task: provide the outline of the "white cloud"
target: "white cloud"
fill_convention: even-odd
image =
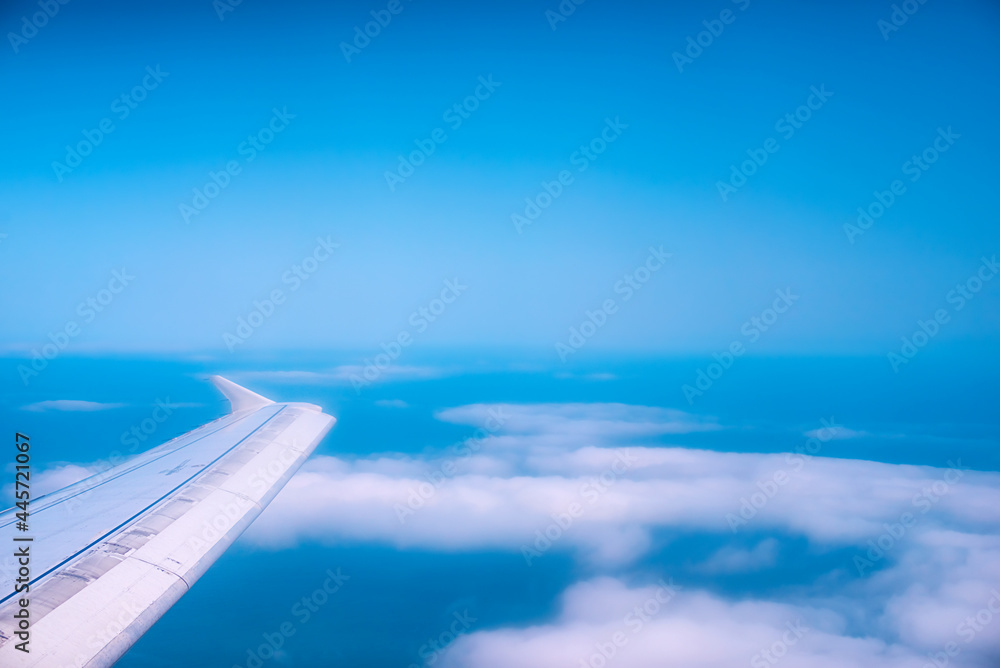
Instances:
[[[108,466],[107,465],[95,464],[87,466],[82,466],[75,464],[57,464],[57,465],[31,473],[32,497],[37,498],[45,494],[62,489],[99,472]],[[14,483],[4,485],[3,491],[5,498],[14,498]]]
[[[664,434],[683,434],[695,432],[720,430],[721,426],[715,422],[680,411],[662,408],[610,403],[606,404],[542,404],[522,405],[500,404],[474,404],[438,411],[436,418],[451,423],[478,426],[483,425],[492,412],[500,414],[504,432],[526,435],[557,435],[566,439],[566,445],[581,445],[578,439],[582,437],[591,438],[620,439],[630,436],[650,436]]]
[[[887,642],[870,634],[852,635],[843,632],[849,621],[837,613],[806,606],[756,600],[728,601],[703,591],[676,590],[672,597],[668,592],[675,583],[630,588],[617,579],[601,578],[576,584],[563,594],[561,615],[551,624],[523,628],[478,631],[457,640],[443,656],[442,668],[579,668],[611,666],[618,668],[731,668],[738,665],[765,668],[781,663],[798,668],[921,668],[925,659],[911,648]]]
[[[502,550],[525,555],[525,568],[555,551],[574,556],[588,572],[617,574],[578,583],[564,593],[562,614],[543,626],[480,630],[457,641],[441,660],[444,666],[580,668],[620,631],[627,639],[607,668],[773,666],[756,655],[781,643],[789,623],[803,622],[810,630],[787,649],[785,665],[806,668],[862,667],[923,668],[930,657],[953,642],[961,654],[950,665],[988,668],[1000,659],[1000,611],[969,638],[962,621],[988,607],[1000,582],[1000,474],[797,455],[720,452],[650,445],[647,440],[721,428],[717,423],[674,410],[617,404],[472,405],[443,409],[436,416],[445,422],[484,428],[460,450],[428,455],[383,454],[354,460],[328,456],[312,458],[249,529],[242,540],[275,549],[312,541],[334,543],[357,541],[441,551]],[[694,574],[748,573],[764,568],[780,572],[788,536],[820,555],[839,550],[867,562],[860,573],[850,556],[814,575],[813,581],[771,595],[736,599],[688,586],[634,635],[625,617],[656,592],[655,586],[639,586],[650,567],[634,568],[655,543],[656,532],[707,534],[724,541],[734,530],[756,538],[724,545],[690,571]]]
[[[434,367],[401,365],[391,364],[379,370],[377,376],[372,382],[387,382],[395,380],[409,380],[438,378],[446,375],[445,371]],[[342,365],[333,370],[332,377],[338,380],[349,383],[353,379],[369,379],[365,374],[366,367],[362,365]]]
[[[783,454],[750,454],[643,445],[643,439],[721,427],[677,411],[616,404],[474,405],[441,410],[439,420],[478,427],[491,418],[501,426],[481,437],[474,452],[428,456],[384,455],[351,461],[326,456],[312,459],[247,532],[246,540],[266,547],[292,546],[304,540],[326,542],[367,541],[432,550],[504,550],[526,554],[525,567],[553,551],[572,554],[592,571],[625,572],[651,548],[656,530],[732,536],[730,517],[740,518],[735,530],[762,536],[748,548],[725,545],[691,571],[710,575],[781,567],[783,539],[805,537],[815,553],[841,550],[870,562],[859,571],[850,557],[816,575],[810,586],[762,600],[733,600],[691,588],[607,665],[623,667],[748,665],[757,653],[781,641],[786,624],[805,619],[812,630],[788,651],[787,665],[809,668],[880,666],[920,668],[949,642],[961,644],[961,665],[986,668],[1000,658],[1000,621],[981,629],[968,645],[958,627],[964,618],[985,607],[1000,578],[1000,516],[996,515],[1000,474]],[[567,591],[563,615],[545,626],[477,631],[450,648],[443,664],[479,668],[514,665],[576,668],[622,627],[624,616],[649,591],[606,579],[583,583]],[[881,541],[883,552],[867,552]]]
[[[715,553],[705,562],[699,565],[698,570],[708,573],[729,573],[753,571],[772,566],[776,563],[779,549],[778,539],[768,538],[761,541],[751,549],[746,549],[730,546],[723,547]]]
[[[376,400],[374,403],[376,406],[388,408],[397,408],[404,409],[409,407],[408,403],[402,400],[397,399],[389,400],[384,399],[382,400]]]
[[[23,406],[23,410],[38,412],[51,411],[76,412],[89,412],[121,408],[127,404],[119,403],[105,403],[77,400],[47,400]]]
[[[226,377],[238,378],[242,381],[254,381],[300,383],[321,383],[335,378],[333,374],[325,372],[301,371],[291,370],[287,371],[281,370],[255,371],[233,372],[226,374]]]
[[[846,427],[825,427],[811,430],[804,432],[805,437],[816,438],[824,440],[846,440],[870,436],[869,432],[849,429]]]
[[[365,379],[365,365],[342,365],[332,368],[319,371],[285,370],[257,371],[238,371],[232,372],[226,376],[248,383],[256,381],[303,384],[351,384],[352,379]],[[400,380],[413,380],[437,378],[447,375],[445,370],[432,367],[391,364],[381,369],[371,382],[388,382]]]
[[[383,541],[398,545],[448,549],[519,548],[577,502],[584,510],[558,542],[557,549],[593,551],[609,543],[609,532],[628,542],[631,558],[639,558],[652,530],[663,527],[730,534],[730,520],[748,507],[756,513],[736,529],[794,533],[829,546],[861,545],[883,533],[885,522],[897,522],[905,512],[914,515],[917,531],[948,526],[987,530],[1000,529],[1000,520],[993,509],[1000,481],[996,474],[966,472],[940,495],[923,493],[942,481],[946,472],[928,467],[900,466],[864,461],[814,458],[797,470],[784,456],[712,452],[675,448],[636,447],[620,449],[593,446],[561,451],[545,440],[533,447],[518,447],[519,438],[503,433],[483,440],[479,453],[465,457],[433,459],[399,456],[347,462],[333,457],[313,457],[249,532],[260,543],[291,544],[300,539],[348,538]],[[619,451],[636,460],[607,486],[599,478],[610,470]],[[785,485],[771,482],[779,471],[785,474]],[[749,499],[765,501],[759,510],[751,507]],[[400,523],[400,509],[413,510]]]
[[[616,374],[605,372],[598,372],[583,374],[577,374],[563,371],[554,373],[554,377],[558,379],[573,380],[608,381],[616,380],[619,378]]]

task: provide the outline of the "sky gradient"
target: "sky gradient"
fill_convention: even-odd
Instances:
[[[205,380],[218,373],[276,400],[315,402],[339,421],[314,455],[230,551],[121,659],[121,668],[176,666],[442,668],[773,668],[926,668],[929,664],[992,668],[1000,662],[1000,581],[998,361],[1000,318],[996,176],[1000,6],[986,0],[810,3],[727,0],[683,2],[378,0],[350,2],[20,0],[0,5],[0,119],[0,422],[32,437],[37,490],[55,490],[225,414],[229,408]],[[301,601],[324,599],[304,616]],[[295,633],[272,640],[286,622]]]
[[[946,294],[999,250],[992,167],[1000,138],[995,128],[998,9],[990,2],[927,3],[886,40],[878,27],[892,7],[852,1],[831,7],[765,3],[586,3],[552,29],[546,3],[402,3],[400,12],[349,63],[340,49],[381,5],[243,2],[220,18],[210,2],[131,3],[66,4],[31,40],[3,52],[0,79],[9,91],[0,180],[2,307],[7,317],[0,346],[22,352],[38,347],[124,266],[137,277],[132,286],[73,340],[74,350],[229,352],[222,337],[274,289],[284,289],[289,299],[240,350],[371,348],[397,335],[409,317],[456,277],[469,286],[466,295],[419,338],[424,346],[514,346],[550,349],[614,292],[614,284],[645,261],[650,245],[673,253],[663,269],[588,342],[589,349],[703,354],[727,347],[745,320],[767,308],[776,289],[792,288],[802,299],[753,352],[884,354],[945,303]],[[996,290],[992,288],[944,328],[937,341],[992,345],[999,327]],[[898,178],[907,189],[853,244],[844,229]],[[281,277],[314,251],[319,236],[339,244],[338,251],[293,293]],[[724,202],[717,185],[770,139],[778,149]],[[727,8],[732,22],[680,73],[673,59]],[[565,169],[574,179],[528,227],[511,222]],[[949,128],[959,137],[915,183],[902,170]],[[105,119],[115,127],[70,173],[52,167]],[[385,176],[439,129],[444,138],[410,176],[390,189]],[[240,170],[188,223],[181,210],[230,163]],[[809,101],[814,86],[831,93],[798,129],[780,121]],[[619,136],[591,160],[578,152],[601,134],[607,119],[620,119]],[[261,150],[246,142],[271,124],[275,111],[292,116]],[[34,5],[14,2],[4,8],[4,27],[14,33]],[[478,89],[482,98],[464,119],[453,110]],[[141,103],[120,100],[146,81]]]

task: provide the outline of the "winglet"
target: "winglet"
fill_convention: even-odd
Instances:
[[[231,412],[235,413],[240,411],[256,409],[274,403],[273,401],[232,382],[225,378],[216,375],[210,377],[211,382],[222,392],[229,401],[231,405]]]

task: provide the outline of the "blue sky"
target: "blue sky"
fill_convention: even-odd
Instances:
[[[619,633],[627,634],[609,668],[775,666],[761,652],[785,642],[786,666],[920,668],[954,642],[953,665],[988,668],[1000,658],[1000,623],[972,632],[963,620],[999,605],[997,354],[1000,330],[996,174],[1000,8],[985,0],[901,2],[914,11],[892,31],[893,2],[508,2],[123,2],[73,0],[33,33],[23,27],[40,5],[15,1],[0,8],[0,84],[7,93],[0,136],[0,417],[45,445],[35,452],[40,487],[52,490],[99,471],[128,450],[125,435],[169,404],[142,449],[222,416],[229,409],[204,378],[217,372],[277,400],[319,403],[339,421],[313,457],[244,536],[122,660],[121,666],[243,665],[286,620],[296,629],[264,666],[600,667],[595,654]],[[293,606],[322,587],[332,569],[352,578],[302,624]],[[575,501],[587,509],[549,548],[535,541]],[[865,555],[907,511],[921,519],[881,555]],[[388,10],[391,20],[347,58],[341,45]],[[456,461],[458,468],[419,505],[412,494]],[[773,483],[781,488],[746,518],[740,509]],[[658,610],[636,630],[628,611],[652,602]],[[261,587],[262,574],[282,569],[288,579]],[[484,435],[490,410],[509,416]],[[589,499],[601,475],[615,484]]]
[[[994,122],[997,9],[987,2],[927,3],[885,41],[876,23],[892,13],[888,5],[848,2],[831,8],[767,3],[612,4],[589,1],[551,29],[542,3],[410,3],[349,63],[339,49],[379,6],[244,2],[219,18],[209,2],[65,5],[30,41],[4,51],[0,76],[10,92],[0,174],[5,326],[0,344],[20,352],[39,346],[123,265],[138,277],[132,287],[73,341],[75,350],[228,352],[222,337],[281,281],[282,274],[314,250],[317,236],[332,237],[340,249],[241,350],[368,348],[396,335],[412,311],[432,299],[445,279],[457,277],[470,286],[460,303],[421,337],[422,345],[552,347],[657,246],[674,253],[667,267],[588,344],[594,350],[705,354],[726,346],[745,320],[767,307],[775,290],[790,287],[802,295],[791,316],[756,348],[775,353],[883,354],[942,304],[948,291],[997,250],[996,200],[989,196],[998,138]],[[937,341],[995,343],[996,290],[987,290]],[[898,178],[908,190],[852,245],[843,228]],[[724,203],[716,184],[773,137],[781,148]],[[727,7],[735,12],[733,22],[680,73],[672,57]],[[565,169],[575,180],[520,234],[510,219]],[[949,127],[961,136],[916,183],[902,173],[903,164]],[[448,138],[393,192],[384,175],[439,127]],[[241,170],[204,211],[186,221],[178,209],[233,159]],[[107,117],[115,129],[60,182],[53,165]],[[629,126],[581,173],[571,161],[574,152],[598,136],[609,117]],[[788,140],[774,125],[809,99],[813,85],[833,93]],[[250,163],[240,144],[269,124],[275,108],[295,116]],[[443,114],[477,90],[479,76],[500,83],[454,131]],[[146,77],[155,87],[121,120],[121,100]],[[13,3],[4,10],[4,26],[14,32],[32,5]],[[167,73],[159,83],[147,77],[147,66]]]

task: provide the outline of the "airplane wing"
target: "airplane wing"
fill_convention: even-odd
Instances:
[[[313,404],[274,402],[216,375],[212,380],[231,402],[231,413],[103,472],[30,502],[28,531],[18,530],[17,507],[0,512],[0,551],[15,555],[0,575],[0,667],[95,668],[113,665],[198,579],[265,508],[333,426],[335,419]],[[18,580],[30,580],[29,590],[19,589]]]

